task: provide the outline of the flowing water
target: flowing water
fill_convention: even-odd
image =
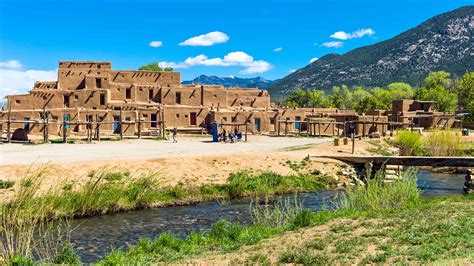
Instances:
[[[113,247],[126,249],[128,245],[137,243],[139,239],[145,237],[154,238],[163,232],[170,232],[175,235],[185,237],[192,231],[207,230],[218,220],[225,219],[234,222],[247,223],[251,222],[250,206],[251,200],[238,200],[223,205],[216,202],[199,203],[195,205],[143,210],[79,219],[72,221],[73,230],[71,240],[75,248],[80,255],[83,262],[95,262],[111,251]],[[420,171],[418,180],[418,184],[423,196],[431,197],[433,196],[462,194],[463,175],[442,174]],[[288,198],[292,199],[296,198],[301,201],[303,207],[315,210],[329,207],[336,192],[331,190],[321,190],[308,193],[301,193],[297,195],[289,195],[278,197],[282,199]]]

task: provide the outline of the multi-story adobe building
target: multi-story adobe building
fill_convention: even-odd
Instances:
[[[375,131],[384,132],[388,130],[389,117],[381,112],[374,112],[369,115],[361,115],[352,110],[340,110],[333,108],[282,108],[272,107],[268,91],[255,88],[226,88],[214,85],[181,85],[180,72],[160,72],[128,70],[113,70],[110,62],[92,62],[60,61],[57,81],[39,81],[35,83],[33,89],[27,94],[7,96],[7,105],[1,113],[2,131],[6,130],[5,121],[10,121],[11,132],[19,127],[29,134],[42,134],[45,129],[45,121],[49,122],[46,130],[51,135],[61,135],[65,132],[68,136],[85,135],[91,125],[86,122],[100,123],[100,134],[107,137],[114,134],[133,135],[151,135],[175,127],[182,131],[203,131],[211,129],[211,123],[216,122],[230,128],[247,124],[248,130],[253,133],[292,132],[310,131],[316,135],[341,135],[349,130],[345,122],[358,121],[355,125],[356,134],[368,134]]]

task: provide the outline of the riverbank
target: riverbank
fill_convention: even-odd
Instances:
[[[284,202],[273,207],[257,206],[253,212],[254,222],[248,226],[224,221],[217,222],[207,233],[193,233],[186,238],[176,237],[168,233],[164,233],[154,240],[143,239],[139,244],[130,247],[128,251],[115,251],[108,255],[100,264],[143,264],[165,263],[188,264],[270,264],[285,263],[308,264],[401,263],[405,262],[414,263],[438,262],[443,263],[472,263],[474,257],[472,236],[474,232],[474,195],[420,199],[413,179],[389,185],[379,185],[374,183],[370,189],[357,188],[341,201],[341,209],[330,211],[313,211],[300,208],[297,202]]]

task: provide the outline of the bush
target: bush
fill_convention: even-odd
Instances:
[[[4,180],[0,180],[0,189],[7,189],[13,187],[14,183],[13,181]]]
[[[463,154],[461,137],[460,134],[450,130],[437,130],[432,132],[424,138],[424,143],[426,151],[429,156],[459,156]]]
[[[63,246],[58,255],[53,259],[53,263],[56,264],[61,264],[76,265],[81,263],[80,258],[75,252],[72,246],[73,245],[68,244],[68,245]]]
[[[421,135],[415,132],[405,131],[398,131],[395,140],[395,144],[399,149],[400,155],[405,156],[412,156],[423,155],[424,151],[423,149],[423,145]]]
[[[417,170],[413,168],[410,168],[403,173],[400,179],[392,183],[384,183],[384,169],[380,170],[376,175],[374,179],[369,179],[366,186],[356,186],[350,189],[348,189],[346,193],[341,195],[341,208],[358,210],[362,211],[369,210],[377,211],[387,209],[405,209],[420,204],[419,192],[417,186]]]

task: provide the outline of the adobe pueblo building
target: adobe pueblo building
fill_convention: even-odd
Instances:
[[[27,94],[7,96],[7,105],[1,112],[2,131],[9,139],[11,133],[21,128],[25,133],[34,135],[85,136],[98,138],[119,135],[131,136],[164,135],[166,131],[175,127],[181,132],[204,132],[210,130],[213,123],[217,123],[220,127],[229,129],[239,127],[253,133],[284,134],[295,132],[311,135],[341,135],[352,129],[357,134],[365,135],[376,131],[384,133],[389,129],[391,117],[399,124],[408,124],[407,117],[421,115],[410,107],[416,103],[402,101],[401,105],[397,102],[392,115],[382,111],[375,111],[366,115],[360,115],[352,110],[340,110],[332,108],[282,108],[272,107],[269,94],[266,90],[242,88],[227,88],[212,85],[181,85],[179,72],[160,72],[125,70],[113,70],[110,62],[86,62],[60,61],[57,81],[39,81],[35,83],[33,89]],[[431,126],[438,122],[432,120],[425,122]],[[433,113],[432,107],[427,110],[423,114]]]

